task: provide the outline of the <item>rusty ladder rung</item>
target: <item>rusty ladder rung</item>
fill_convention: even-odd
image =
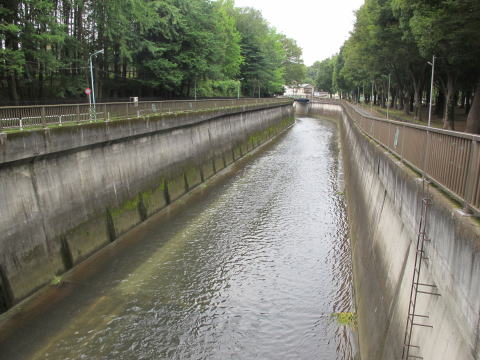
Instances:
[[[432,287],[437,288],[437,286],[433,284],[417,283],[416,283],[417,285],[422,286]]]
[[[441,295],[442,294],[429,292],[417,290],[418,293],[420,293],[428,295],[441,296]]]
[[[431,240],[427,234],[428,207],[431,203],[431,200],[427,197],[422,198],[422,209],[420,213],[421,219],[420,217],[415,254],[414,269],[412,279],[408,314],[404,337],[404,344],[402,356],[402,359],[407,359],[412,358],[419,359],[423,359],[423,357],[412,355],[409,354],[411,348],[416,348],[420,349],[420,345],[411,345],[413,326],[417,326],[433,328],[431,325],[416,323],[414,322],[415,318],[422,318],[429,319],[428,315],[415,314],[416,311],[417,295],[419,293],[434,295],[441,295],[436,293],[419,290],[420,286],[424,286],[436,289],[438,286],[422,283],[420,281],[420,274],[423,261],[429,261],[424,247],[425,241],[430,242]]]
[[[415,317],[429,318],[429,316],[427,315],[410,314],[408,315]]]
[[[433,326],[425,324],[416,323],[412,323],[412,325],[416,326],[420,326],[425,327],[433,328]]]

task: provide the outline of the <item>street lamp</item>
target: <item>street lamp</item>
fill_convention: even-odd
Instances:
[[[103,49],[95,52],[90,55],[89,59],[89,63],[91,79],[92,102],[90,111],[91,113],[90,117],[96,120],[96,112],[95,93],[94,79],[93,70],[93,65],[92,60],[93,56],[95,56],[101,53],[102,53],[103,55],[104,51]]]
[[[428,62],[428,64],[432,66],[431,81],[430,97],[429,104],[429,110],[428,123],[428,127],[432,126],[431,125],[431,119],[432,101],[433,88],[434,80],[435,60],[435,55],[433,55],[432,63]]]

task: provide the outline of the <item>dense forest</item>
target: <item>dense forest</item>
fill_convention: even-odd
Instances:
[[[380,106],[386,107],[389,77],[391,84],[390,89],[389,108],[403,109],[406,113],[412,112],[416,120],[422,120],[422,106],[428,104],[430,94],[431,64],[435,55],[434,90],[433,94],[436,114],[443,117],[443,127],[449,129],[454,128],[455,111],[459,111],[459,106],[468,115],[467,120],[466,131],[480,134],[480,91],[474,91],[480,88],[480,0],[366,0],[364,4],[356,13],[355,27],[337,55],[316,63],[307,70],[317,87],[331,93],[337,93],[356,101],[361,99],[367,103],[371,101]]]
[[[85,100],[84,89],[90,85],[89,56],[100,49],[104,52],[92,57],[96,81],[96,96],[101,99],[123,98],[131,96],[167,98],[202,96],[237,96],[239,85],[244,96],[266,96],[283,92],[282,85],[301,81],[304,74],[302,51],[295,42],[272,28],[259,12],[250,8],[236,8],[232,0],[25,0],[3,0],[0,9],[0,103],[19,104],[34,100],[41,103],[61,100]]]

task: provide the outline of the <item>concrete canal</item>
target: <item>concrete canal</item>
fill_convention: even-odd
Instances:
[[[152,218],[80,265],[57,286],[49,286],[40,296],[16,307],[0,331],[0,352],[2,359],[345,359],[354,359],[355,348],[349,326],[341,325],[332,313],[353,312],[351,262],[345,205],[343,195],[336,126],[332,122],[305,117],[298,119],[294,126],[246,162],[232,165],[215,185],[189,196],[183,203]]]

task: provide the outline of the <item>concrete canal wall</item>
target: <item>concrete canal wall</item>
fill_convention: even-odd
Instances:
[[[109,243],[250,151],[293,123],[293,108],[290,103],[181,113],[111,122],[106,122],[21,132],[0,135],[0,310],[5,310]]]
[[[345,172],[347,202],[353,253],[354,272],[358,318],[358,332],[362,359],[374,360],[401,359],[405,327],[407,318],[422,200],[424,196],[420,177],[373,141],[362,134],[338,105],[312,104],[302,110],[311,114],[338,118],[340,123]],[[415,325],[413,329],[410,354],[425,359],[480,360],[480,230],[478,219],[462,215],[459,206],[431,185],[428,189],[432,202],[428,209],[427,224],[427,234],[431,241],[426,243],[425,248],[427,260],[423,261],[420,282],[437,287],[421,287],[424,292],[434,292],[441,295],[418,294],[416,313],[428,317],[415,317],[415,323],[428,326]]]

